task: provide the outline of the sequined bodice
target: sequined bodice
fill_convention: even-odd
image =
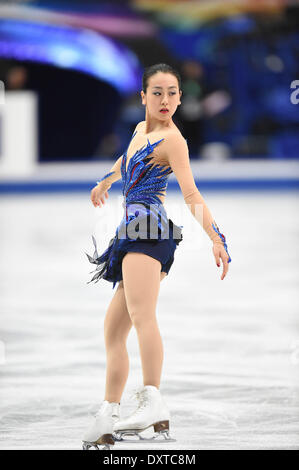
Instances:
[[[177,226],[172,220],[168,218],[166,210],[159,196],[163,196],[167,187],[169,175],[174,171],[169,167],[159,164],[151,155],[156,147],[164,138],[152,143],[147,138],[147,143],[137,150],[127,163],[127,149],[120,160],[121,169],[124,214],[116,230],[115,235],[110,241],[107,250],[100,256],[98,255],[96,241],[93,236],[95,251],[92,258],[86,253],[90,262],[97,264],[96,273],[90,282],[99,279],[108,273],[106,279],[113,281],[113,289],[122,272],[121,263],[125,252],[130,251],[132,243],[145,240],[150,242],[138,248],[135,244],[132,251],[143,252],[147,254],[149,249],[153,251],[155,259],[155,253],[159,252],[159,261],[161,259],[161,265],[166,269],[168,262],[172,263],[171,253],[175,251],[175,247],[182,239],[182,226]],[[109,177],[115,171],[110,171],[99,182]],[[156,243],[167,241],[168,242],[160,246]],[[130,142],[137,132],[136,130],[132,136]]]
[[[142,202],[152,204],[161,204],[161,200],[158,196],[163,196],[168,184],[168,178],[172,171],[170,167],[160,165],[154,162],[152,157],[149,156],[157,145],[164,140],[163,138],[151,144],[148,138],[147,140],[147,144],[138,149],[130,159],[127,166],[127,150],[123,155],[121,166],[121,171],[123,186],[122,191],[126,204],[133,202]],[[135,131],[131,139],[132,140],[137,131]]]

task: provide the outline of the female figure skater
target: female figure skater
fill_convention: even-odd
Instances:
[[[95,251],[93,257],[87,255],[90,262],[97,265],[96,272],[90,282],[105,279],[118,285],[107,311],[104,323],[104,334],[107,360],[105,397],[100,409],[96,414],[83,439],[83,449],[102,444],[106,448],[116,440],[122,440],[122,435],[140,432],[153,425],[156,435],[162,435],[168,440],[170,413],[159,391],[163,358],[163,347],[156,316],[156,307],[161,280],[167,275],[174,260],[174,253],[182,238],[182,230],[168,218],[163,204],[165,197],[169,174],[174,172],[188,208],[213,242],[212,251],[218,268],[222,259],[223,269],[221,280],[226,276],[230,259],[224,237],[221,233],[195,183],[190,166],[187,143],[172,120],[182,95],[180,75],[168,64],[156,64],[146,69],[143,75],[141,96],[145,111],[145,120],[137,124],[127,150],[115,163],[109,173],[105,175],[91,191],[91,200],[94,206],[102,207],[108,197],[108,190],[115,181],[122,179],[124,202],[124,216],[105,252],[100,257],[97,252],[96,240],[93,236]],[[141,357],[143,377],[143,387],[136,393],[139,403],[137,410],[125,419],[120,419],[119,407],[129,370],[129,361],[126,345],[127,338],[132,325],[136,329]]]

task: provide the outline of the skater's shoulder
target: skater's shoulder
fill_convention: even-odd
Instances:
[[[168,165],[176,177],[182,192],[184,199],[195,193],[195,188],[197,192],[197,190],[191,168],[189,150],[186,139],[182,135],[181,133],[172,131],[169,135],[169,138],[165,142],[165,156],[167,160]]]
[[[137,130],[141,130],[145,127],[146,121],[140,121],[140,122],[136,124],[135,131]]]
[[[165,141],[170,143],[171,144],[181,143],[182,144],[186,142],[186,140],[181,133],[177,128],[171,128],[165,132]]]
[[[171,129],[165,135],[165,140],[164,149],[165,155],[169,161],[173,161],[177,159],[180,160],[183,158],[188,160],[189,158],[188,146],[186,140],[182,135],[179,130]]]

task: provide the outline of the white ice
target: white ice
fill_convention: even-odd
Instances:
[[[164,359],[160,389],[171,411],[170,434],[177,439],[176,443],[149,444],[115,443],[115,449],[299,449],[299,311],[298,290],[299,268],[298,245],[299,224],[298,215],[298,192],[228,192],[202,192],[221,232],[225,235],[232,260],[226,278],[221,282],[221,268],[216,267],[209,238],[189,212],[180,193],[169,192],[166,205],[169,215],[176,224],[183,225],[184,241],[179,245],[169,276],[162,281],[157,311],[157,316],[164,345]],[[2,449],[80,449],[82,436],[90,419],[104,398],[105,376],[105,352],[103,336],[103,322],[106,309],[113,295],[112,284],[103,280],[96,284],[87,284],[95,267],[89,263],[84,251],[93,254],[91,234],[96,233],[100,252],[104,251],[115,230],[120,201],[117,193],[111,193],[107,205],[102,209],[94,209],[87,193],[53,194],[3,196],[0,200],[0,284],[1,332],[0,336],[1,386],[1,428],[0,445]],[[130,372],[122,400],[122,417],[135,409],[136,403],[128,400],[133,388],[142,385],[142,372],[136,333],[132,328],[128,341]]]

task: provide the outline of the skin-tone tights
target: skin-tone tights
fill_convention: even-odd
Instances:
[[[163,362],[163,346],[156,316],[156,308],[160,286],[160,281],[166,276],[166,272],[161,272],[161,262],[143,253],[128,252],[123,258],[122,265],[123,280],[119,284],[107,310],[104,322],[104,331],[106,354],[106,376],[105,401],[119,403],[129,374],[129,359],[126,344],[128,335],[133,325],[137,334],[142,365],[143,385],[154,385],[159,389]]]

